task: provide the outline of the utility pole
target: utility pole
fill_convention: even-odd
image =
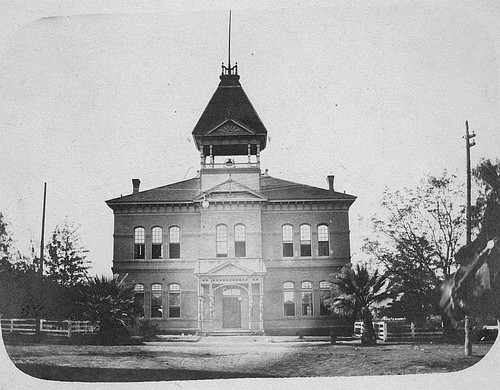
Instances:
[[[465,136],[466,146],[466,158],[467,180],[467,192],[466,215],[466,244],[467,246],[471,244],[471,173],[470,152],[470,148],[475,145],[475,141],[470,140],[476,136],[474,133],[470,135],[469,130],[468,121],[466,121],[466,132]],[[464,352],[465,356],[472,356],[472,330],[473,320],[470,316],[466,315],[464,323],[465,336],[464,345]]]
[[[46,194],[47,184],[45,181],[44,186],[43,206],[42,219],[41,237],[40,252],[40,256],[39,275],[43,275],[44,252],[44,240],[45,220],[46,200]]]

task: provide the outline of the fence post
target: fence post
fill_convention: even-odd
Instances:
[[[72,322],[73,321],[69,320],[67,322],[67,337],[71,337],[72,327]]]
[[[415,324],[412,320],[411,325],[411,337],[414,342],[415,339]]]
[[[44,319],[40,319],[39,328],[39,332],[42,332],[43,330],[43,324],[45,320]],[[35,326],[35,330],[37,326],[37,325],[36,323]]]
[[[384,321],[382,322],[383,326],[383,331],[382,329],[383,337],[383,341],[386,342],[387,342],[388,334],[388,325],[387,321]]]

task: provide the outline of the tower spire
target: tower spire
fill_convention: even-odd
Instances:
[[[222,76],[227,75],[237,75],[237,64],[236,62],[234,66],[231,66],[231,21],[232,17],[231,10],[229,12],[229,17],[228,38],[228,66],[225,66],[223,62],[222,65]]]

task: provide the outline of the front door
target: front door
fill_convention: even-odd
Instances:
[[[241,302],[239,297],[227,296],[223,296],[223,309],[222,328],[241,328]]]

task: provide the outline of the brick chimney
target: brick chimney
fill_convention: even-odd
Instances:
[[[328,175],[327,178],[327,180],[329,184],[329,189],[330,191],[334,191],[334,175]]]
[[[139,191],[140,183],[140,179],[132,179],[133,189],[133,194],[138,193]]]

